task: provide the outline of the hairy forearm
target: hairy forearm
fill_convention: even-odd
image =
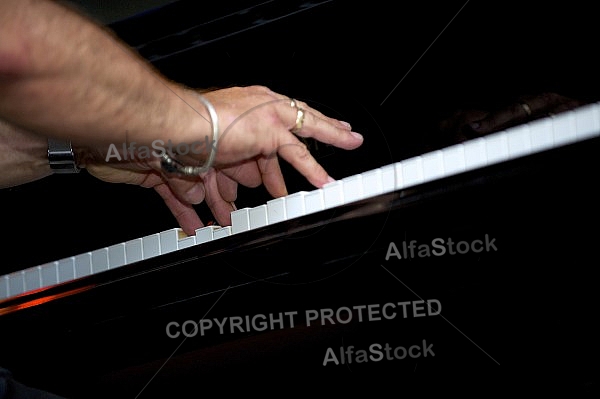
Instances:
[[[77,145],[92,146],[105,146],[111,143],[135,142],[148,145],[154,140],[190,141],[199,134],[208,134],[211,128],[197,112],[205,112],[192,94],[179,85],[169,81],[153,70],[150,65],[116,39],[114,35],[85,18],[53,2],[41,0],[2,0],[0,4],[0,36],[5,44],[0,44],[0,100],[0,118],[29,131],[52,137],[70,139]]]

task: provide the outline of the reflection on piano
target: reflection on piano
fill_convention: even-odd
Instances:
[[[518,364],[560,377],[564,388],[574,392],[594,382],[592,363],[598,351],[588,345],[599,332],[587,315],[596,298],[585,260],[596,238],[576,229],[581,217],[596,223],[598,215],[589,211],[598,199],[584,183],[594,178],[593,159],[600,132],[600,103],[590,105],[342,179],[317,190],[297,193],[232,213],[232,226],[201,228],[193,237],[183,237],[176,228],[1,276],[0,338],[14,344],[2,352],[3,365],[21,376],[26,383],[71,397],[160,397],[190,391],[201,377],[206,388],[226,375],[260,377],[303,372],[294,382],[300,382],[309,373],[315,378],[354,375],[361,378],[390,372],[395,376],[388,384],[426,384],[431,378],[452,380],[455,385],[500,383],[499,366]],[[443,306],[440,316],[332,324],[322,319],[307,325],[301,317],[306,311],[434,299]],[[495,238],[498,252],[441,257],[385,260],[390,241],[427,242],[436,237],[479,238],[484,234]],[[411,345],[426,341],[435,357],[337,366],[323,365],[325,352],[346,347],[365,348],[372,344]],[[168,337],[166,326],[209,319],[214,323],[236,316],[279,315],[297,311],[296,325],[276,326],[265,331],[239,329],[175,339]],[[569,292],[581,306],[572,309],[556,293]],[[568,265],[570,274],[554,272],[552,262]],[[569,212],[547,211],[545,207],[569,206]],[[569,350],[575,338],[589,346]],[[566,345],[565,351],[547,351],[553,345]],[[526,382],[538,388],[534,378]]]

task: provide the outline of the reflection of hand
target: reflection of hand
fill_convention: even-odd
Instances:
[[[583,105],[583,102],[554,93],[543,93],[535,96],[522,96],[512,104],[501,109],[493,111],[473,110],[461,110],[456,112],[450,117],[441,122],[439,126],[444,141],[460,142],[518,125],[536,119],[559,113]]]

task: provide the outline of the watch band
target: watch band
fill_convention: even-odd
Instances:
[[[62,174],[73,173],[77,173],[81,170],[77,165],[72,147],[70,141],[64,140],[57,140],[49,138],[48,141],[48,156],[49,164],[54,173]]]

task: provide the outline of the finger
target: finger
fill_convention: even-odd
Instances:
[[[269,157],[259,158],[257,162],[261,173],[263,183],[269,194],[276,198],[288,195],[288,193],[278,160],[277,154],[274,154]]]
[[[170,175],[165,175],[165,179],[172,190],[179,199],[184,202],[190,204],[200,204],[205,198],[205,191],[203,181],[200,177],[189,178]]]
[[[212,170],[207,173],[204,179],[204,183],[206,188],[206,202],[218,224],[222,226],[231,225],[231,213],[235,208],[232,202],[226,200],[222,197],[218,186],[216,172]]]
[[[287,143],[279,146],[278,151],[282,158],[292,165],[297,170],[312,184],[316,187],[320,188],[325,184],[329,182],[334,181],[314,158],[310,153],[307,147],[302,143],[293,135],[290,132],[287,136]]]
[[[349,150],[359,147],[363,142],[363,136],[358,133],[350,131],[348,127],[340,124],[337,120],[325,117],[321,117],[319,112],[301,103],[296,107],[292,107],[284,103],[278,108],[282,121],[290,121],[286,123],[288,130],[294,130],[294,133],[301,137],[311,137],[324,143],[333,145],[337,147]],[[298,118],[302,119],[301,128],[297,129]],[[304,116],[300,115],[301,110]]]
[[[231,178],[221,171],[217,169],[217,181],[218,189],[221,194],[221,197],[226,201],[230,202],[234,202],[237,198],[237,188],[238,184],[235,180]]]
[[[292,109],[296,110],[295,107],[300,108],[306,111],[306,112],[310,112],[313,116],[338,127],[344,130],[351,130],[351,126],[349,122],[339,120],[328,116],[316,109],[311,107],[306,103],[302,101],[297,100],[284,97],[283,103],[290,106]],[[294,101],[294,105],[292,105],[292,101]]]
[[[187,235],[194,235],[196,229],[204,226],[193,207],[190,204],[181,202],[166,183],[154,186],[154,188],[162,198],[169,209],[177,221],[179,225]]]

